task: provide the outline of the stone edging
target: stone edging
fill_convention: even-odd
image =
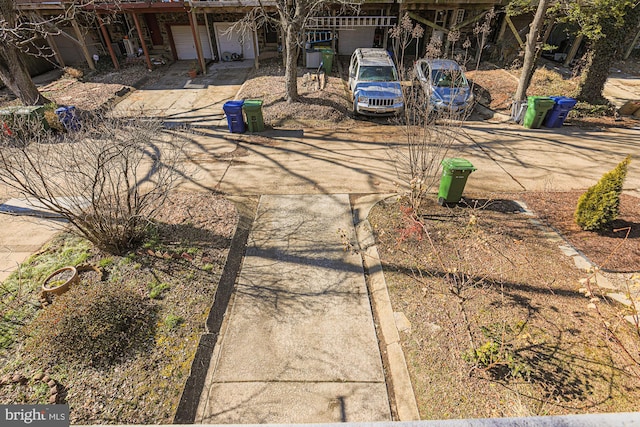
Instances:
[[[31,379],[33,382],[37,381],[41,382],[49,387],[49,397],[48,404],[55,404],[64,403],[64,387],[57,381],[51,378],[47,372],[41,372],[34,375]],[[6,375],[0,379],[0,389],[5,385],[14,384],[25,385],[29,382],[29,378],[20,373],[16,373],[13,375]]]
[[[606,297],[628,307],[632,308],[634,304],[629,298],[634,296],[626,295],[620,293],[620,289],[607,278],[594,263],[589,260],[585,255],[577,249],[569,242],[554,228],[544,224],[535,217],[535,213],[530,210],[524,201],[513,200],[521,209],[524,214],[530,216],[529,220],[532,224],[541,229],[547,239],[557,244],[560,250],[567,256],[572,258],[575,266],[579,269],[594,274],[592,282],[602,289]],[[638,314],[625,316],[625,319],[634,326],[638,324]],[[635,303],[636,307],[640,307],[640,293],[638,293]],[[584,278],[585,282],[591,279]]]
[[[386,360],[392,384],[387,384],[394,398],[395,404],[395,413],[399,421],[414,421],[420,419],[416,400],[401,344],[387,287],[379,255],[370,223],[367,219],[370,209],[379,201],[389,197],[389,195],[375,195],[363,197],[352,202],[357,241],[365,270],[368,276],[367,281],[375,319],[379,326],[379,333],[382,339],[381,345],[386,352]]]

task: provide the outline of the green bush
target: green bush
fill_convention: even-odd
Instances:
[[[156,310],[154,305],[135,290],[107,283],[101,283],[91,286],[77,286],[55,299],[51,306],[41,311],[38,317],[32,322],[27,331],[29,335],[27,350],[37,357],[49,363],[61,362],[99,367],[103,367],[117,363],[153,344],[156,322]]]
[[[597,184],[591,187],[580,197],[574,217],[576,222],[583,230],[590,231],[599,231],[604,229],[612,223],[617,217],[619,213],[620,196],[631,158],[629,155],[622,162],[617,165],[615,169],[603,175]]]

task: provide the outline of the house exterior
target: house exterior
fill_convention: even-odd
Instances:
[[[94,69],[98,61],[110,61],[117,69],[123,61],[144,61],[149,69],[165,61],[196,60],[204,70],[208,61],[236,58],[252,59],[269,50],[275,51],[279,44],[279,36],[275,28],[266,27],[242,31],[230,28],[253,8],[261,4],[268,8],[273,6],[273,0],[219,0],[215,1],[177,0],[122,0],[118,2],[97,0],[88,3],[84,11],[69,21],[65,28],[52,28],[56,34],[48,37],[47,42],[60,66],[84,62]],[[311,20],[306,36],[307,46],[322,45],[330,46],[340,55],[349,55],[358,47],[390,47],[388,31],[404,13],[428,29],[416,52],[424,52],[424,46],[432,36],[444,38],[451,29],[472,32],[474,24],[480,20],[489,9],[504,6],[509,0],[364,0],[358,14],[341,14],[337,8]],[[70,1],[32,0],[15,0],[19,10],[30,19],[45,23],[48,17],[63,14]]]

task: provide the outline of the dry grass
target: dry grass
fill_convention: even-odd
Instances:
[[[369,218],[375,230],[394,311],[404,313],[411,322],[411,331],[401,336],[422,419],[494,417],[625,411],[635,411],[640,401],[638,378],[627,372],[627,360],[603,332],[599,317],[588,308],[589,300],[577,291],[582,274],[565,255],[508,200],[487,202],[482,200],[473,204],[483,209],[467,207],[444,208],[430,202],[422,212],[434,246],[429,245],[427,236],[416,232],[398,202],[376,205]],[[622,322],[617,332],[626,344],[635,344],[630,326]],[[468,357],[471,348],[491,360],[486,363]],[[615,309],[604,305],[605,311]]]
[[[173,419],[214,296],[238,216],[233,204],[216,195],[180,192],[172,195],[159,217],[160,225],[144,247],[123,257],[107,256],[88,246],[65,236],[55,241],[43,252],[33,257],[23,269],[23,274],[33,270],[33,275],[22,275],[22,298],[33,310],[20,312],[21,321],[27,328],[15,330],[14,343],[0,342],[1,378],[19,373],[28,378],[46,370],[49,376],[59,384],[61,390],[58,403],[69,403],[71,424],[171,424]],[[97,277],[84,277],[78,288],[62,297],[69,307],[73,307],[72,297],[89,298],[101,287],[108,287],[114,292],[123,291],[123,298],[134,294],[127,302],[148,306],[154,320],[147,324],[141,339],[132,343],[118,359],[101,359],[98,366],[84,355],[73,363],[65,363],[63,358],[47,361],[25,350],[29,326],[39,313],[45,313],[47,318],[68,317],[69,312],[57,317],[53,311],[63,308],[54,298],[52,305],[42,309],[36,308],[41,280],[37,277],[48,274],[60,260],[77,252],[73,259],[93,262],[105,269],[104,281],[96,286]],[[8,384],[0,387],[0,404],[48,403],[49,395],[37,389],[38,385],[30,382],[22,385]],[[64,348],[67,356],[79,350],[70,343],[56,343],[53,349],[38,349],[37,353],[55,357],[54,348]],[[6,303],[8,295],[0,293],[0,303]],[[107,339],[94,327],[93,331],[99,339]],[[99,321],[111,324],[113,319],[101,317]],[[90,301],[85,301],[84,307],[90,307]],[[78,333],[69,334],[78,338]]]

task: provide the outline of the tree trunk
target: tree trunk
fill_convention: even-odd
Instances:
[[[608,44],[601,40],[597,40],[587,54],[587,59],[584,72],[583,72],[576,97],[578,100],[593,104],[607,103],[602,94],[605,84],[609,74],[609,69],[614,59],[613,51],[607,48]]]
[[[587,55],[587,63],[580,82],[578,90],[577,99],[593,104],[607,103],[605,99],[602,95],[606,81],[609,75],[609,69],[613,62],[623,57],[625,44],[628,35],[633,33],[633,31],[637,26],[640,19],[640,7],[632,7],[627,10],[624,24],[621,28],[616,26],[613,20],[609,19],[602,23],[602,27],[603,37],[593,41]]]
[[[297,78],[297,56],[298,52],[297,45],[297,32],[295,27],[291,25],[287,25],[285,29],[285,52],[286,58],[285,77],[286,101],[289,103],[297,101],[298,97]]]
[[[517,89],[514,98],[514,102],[521,102],[525,100],[526,96],[526,91],[530,84],[536,62],[536,46],[540,30],[544,22],[544,17],[549,4],[549,0],[540,0],[533,22],[531,24],[529,34],[528,34],[525,46],[525,56],[522,71]]]
[[[7,88],[19,98],[24,105],[42,105],[52,102],[42,95],[38,90],[31,78],[26,65],[19,50],[10,44],[1,43],[0,46],[0,78]]]

